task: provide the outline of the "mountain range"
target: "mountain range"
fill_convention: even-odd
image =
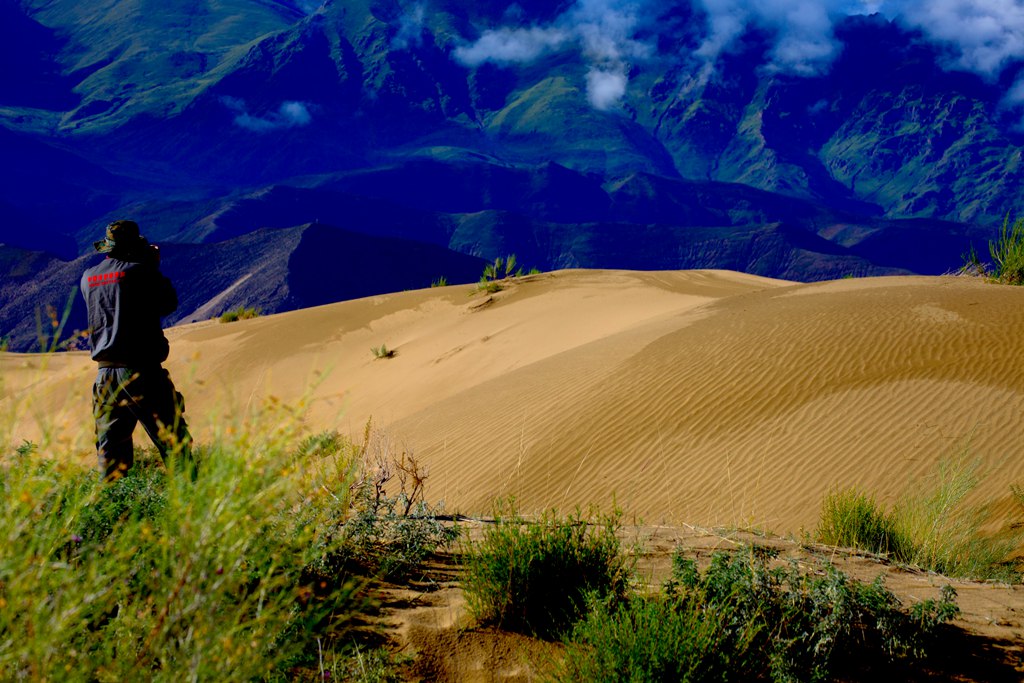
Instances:
[[[0,4],[0,329],[17,349],[32,343],[36,308],[65,299],[107,221],[130,216],[164,249],[166,269],[191,276],[176,321],[248,304],[269,312],[428,284],[443,275],[452,283],[476,280],[485,260],[514,252],[528,268],[590,267],[646,269],[725,268],[796,280],[902,273],[937,274],[954,270],[972,245],[983,256],[1002,219],[1021,205],[1020,56],[1008,49],[991,58],[998,40],[971,44],[973,23],[954,34],[907,6],[902,12],[852,13],[830,2],[775,17],[764,4],[735,1],[729,14],[706,0],[568,0],[512,4],[462,0],[330,0],[321,4],[280,0],[182,0],[160,4],[129,0],[10,0]]]

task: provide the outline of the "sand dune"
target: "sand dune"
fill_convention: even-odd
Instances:
[[[650,272],[566,271],[525,278],[493,296],[463,286],[398,293],[233,323],[203,323],[171,329],[171,373],[188,398],[188,415],[200,438],[207,438],[228,413],[238,413],[271,395],[289,403],[311,398],[307,427],[359,433],[368,416],[430,465],[429,499],[445,498],[448,508],[470,513],[488,512],[495,498],[514,494],[524,510],[616,502],[648,522],[758,525],[782,532],[814,526],[822,495],[834,485],[863,487],[889,502],[953,451],[967,449],[988,471],[978,495],[1010,506],[1009,483],[1024,484],[1024,291],[969,279],[903,277],[797,284],[722,271]],[[0,355],[3,397],[0,408],[15,439],[39,439],[41,416],[89,460],[89,386],[94,369],[82,353],[46,358]],[[374,359],[369,348],[383,343],[398,352],[392,359]]]

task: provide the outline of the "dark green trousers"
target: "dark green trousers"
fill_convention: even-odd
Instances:
[[[134,465],[134,447],[132,435],[137,424],[141,424],[160,453],[165,463],[172,454],[177,456],[182,464],[194,469],[191,451],[191,438],[184,416],[184,399],[175,388],[166,370],[159,365],[150,368],[100,367],[93,389],[93,405],[96,428],[96,444],[100,467],[106,478],[118,478]]]

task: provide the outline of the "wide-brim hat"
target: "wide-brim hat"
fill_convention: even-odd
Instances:
[[[107,225],[105,239],[94,243],[95,251],[102,253],[109,253],[116,248],[130,248],[144,241],[140,233],[138,224],[130,220],[117,220]]]

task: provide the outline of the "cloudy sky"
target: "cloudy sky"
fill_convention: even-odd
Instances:
[[[973,72],[988,78],[997,78],[1009,65],[1024,60],[1024,0],[691,0],[704,16],[700,43],[690,56],[706,70],[711,70],[719,57],[731,48],[749,27],[760,27],[775,37],[767,68],[798,75],[813,75],[826,70],[842,49],[834,35],[834,24],[846,16],[879,12],[948,49],[946,68]],[[530,62],[550,52],[573,50],[581,54],[589,65],[586,81],[587,97],[597,109],[614,109],[628,90],[628,68],[631,63],[651,57],[654,48],[637,37],[641,30],[655,25],[656,15],[669,5],[663,0],[580,0],[549,24],[499,26],[485,31],[476,42],[458,48],[454,57],[470,67],[486,62],[501,64]],[[1010,102],[1024,102],[1024,81],[1009,93]]]

